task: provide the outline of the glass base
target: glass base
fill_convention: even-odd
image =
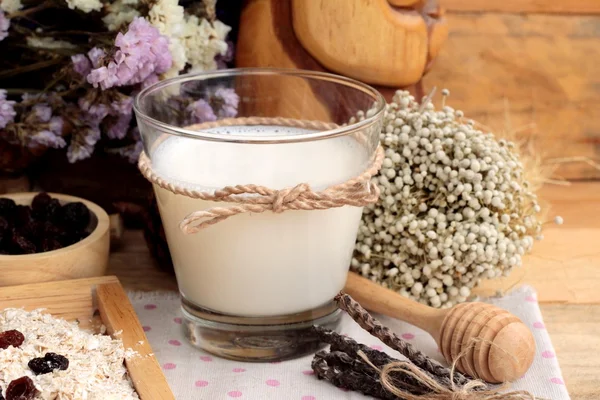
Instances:
[[[185,334],[192,345],[222,358],[250,362],[267,362],[280,361],[299,357],[316,352],[324,346],[313,333],[311,329],[314,324],[337,332],[341,318],[341,312],[333,302],[314,310],[291,315],[272,317],[240,317],[220,314],[196,306],[183,299],[182,306]]]

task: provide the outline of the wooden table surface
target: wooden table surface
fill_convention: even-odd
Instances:
[[[544,232],[544,240],[536,243],[533,253],[526,258],[523,268],[514,272],[509,278],[499,281],[485,282],[477,294],[494,294],[499,290],[508,290],[515,285],[528,284],[537,289],[546,326],[550,333],[572,400],[598,400],[600,396],[600,386],[597,382],[600,371],[600,357],[597,352],[600,347],[600,182],[573,183],[570,187],[550,186],[542,189],[541,196],[550,206],[549,217],[550,221],[555,215],[563,216],[565,223],[561,226],[546,224]],[[176,290],[176,281],[170,274],[160,270],[149,254],[141,231],[125,231],[121,247],[112,252],[109,273],[117,275],[127,289],[148,291],[157,290]]]

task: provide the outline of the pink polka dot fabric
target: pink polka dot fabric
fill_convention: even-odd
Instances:
[[[327,382],[318,380],[311,368],[312,355],[290,361],[266,363],[247,363],[225,360],[192,347],[184,337],[182,327],[185,322],[181,316],[179,296],[172,294],[153,294],[131,293],[130,296],[148,339],[176,398],[180,400],[213,399],[268,400],[272,399],[299,400],[367,400],[367,396],[337,388]],[[493,298],[491,302],[514,313],[530,328],[536,340],[537,352],[533,366],[523,378],[513,384],[511,389],[529,391],[540,398],[556,400],[569,400],[567,386],[562,377],[557,357],[537,303],[537,296],[531,288],[523,287],[500,299]],[[380,320],[405,340],[439,361],[445,362],[435,342],[426,332],[400,321],[378,316]],[[397,358],[402,357],[377,339],[369,335],[346,316],[341,323],[340,331],[374,349],[386,352]]]

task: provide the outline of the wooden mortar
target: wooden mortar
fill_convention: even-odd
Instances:
[[[447,362],[451,364],[455,362],[458,370],[473,377],[492,383],[510,382],[522,377],[532,364],[536,349],[534,338],[528,327],[518,318],[509,312],[493,305],[479,302],[463,303],[449,309],[436,309],[408,299],[393,291],[385,288],[350,271],[346,285],[345,291],[368,310],[405,321],[426,331],[433,336]]]

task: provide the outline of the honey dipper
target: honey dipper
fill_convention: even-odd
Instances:
[[[406,298],[398,294],[350,271],[344,291],[368,310],[405,321],[426,331],[434,337],[446,361],[451,364],[458,358],[456,369],[468,375],[492,383],[510,382],[523,376],[532,364],[536,349],[533,335],[527,326],[518,318],[509,312],[493,305],[479,302],[463,303],[448,309],[435,309]]]

